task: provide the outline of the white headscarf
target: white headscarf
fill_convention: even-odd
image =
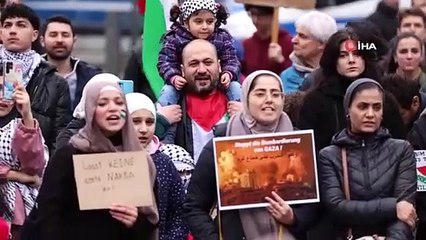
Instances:
[[[126,94],[126,100],[129,111],[129,115],[136,111],[142,109],[147,110],[152,113],[153,116],[156,121],[156,109],[154,104],[150,98],[145,95],[141,93],[130,93]]]
[[[112,74],[108,73],[101,73],[92,77],[87,83],[83,89],[83,91],[82,96],[80,101],[76,107],[73,113],[73,117],[76,118],[81,119],[85,119],[85,103],[87,92],[87,86],[93,84],[93,83],[104,82],[107,84],[110,83],[116,83],[121,80],[116,76]]]
[[[153,115],[155,124],[156,122],[156,111],[155,106],[151,99],[145,95],[141,93],[129,93],[124,97],[126,97],[126,101],[129,112],[130,115],[136,111],[141,110],[147,110]],[[150,154],[154,154],[155,153],[159,150],[160,144],[160,140],[154,135],[150,143],[148,144],[147,149]]]

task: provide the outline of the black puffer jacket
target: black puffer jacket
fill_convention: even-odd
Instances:
[[[334,223],[336,235],[343,237],[347,232],[348,227],[352,227],[355,239],[367,235],[378,234],[382,236],[386,235],[386,240],[413,240],[412,232],[408,225],[398,220],[396,214],[396,203],[403,200],[414,204],[416,195],[416,164],[413,149],[407,141],[391,138],[387,130],[381,128],[374,136],[367,138],[362,138],[351,135],[348,130],[343,130],[334,136],[331,145],[321,150],[319,154],[319,175],[322,201],[326,207],[332,222]],[[341,150],[344,146],[347,150],[348,170],[351,200],[346,202],[343,189],[343,172],[341,156]]]
[[[31,102],[31,106],[34,117],[39,122],[46,145],[49,147],[50,153],[53,153],[55,146],[55,141],[57,136],[62,129],[66,127],[68,123],[72,118],[70,95],[68,84],[64,79],[55,73],[56,72],[55,68],[51,66],[46,62],[42,61],[35,71],[26,88],[29,94]]]

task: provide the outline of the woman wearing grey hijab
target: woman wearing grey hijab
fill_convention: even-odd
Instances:
[[[289,206],[281,197],[274,193],[266,198],[271,205],[266,208],[220,211],[220,226],[211,219],[210,211],[214,206],[217,199],[213,147],[213,141],[210,141],[203,149],[188,188],[187,198],[184,207],[184,216],[187,220],[191,232],[196,239],[218,240],[220,231],[224,240],[245,239],[249,240],[306,239],[306,227],[315,220],[316,206],[312,204],[307,205]],[[232,116],[228,123],[217,127],[215,136],[233,136],[268,133],[293,131],[293,126],[287,114],[282,111],[284,103],[283,86],[279,76],[272,72],[262,70],[251,73],[244,81],[242,87],[242,102],[244,107],[243,111]],[[280,237],[280,225],[285,227]]]
[[[414,206],[416,191],[416,163],[412,146],[406,141],[391,138],[389,131],[381,126],[383,118],[384,90],[379,83],[371,79],[363,78],[355,81],[348,86],[344,99],[344,107],[349,127],[337,133],[333,138],[332,145],[319,151],[319,173],[321,200],[334,227],[335,239],[348,239],[352,237],[356,239],[375,235],[394,240],[409,240],[414,239],[412,230],[416,227],[417,218]]]

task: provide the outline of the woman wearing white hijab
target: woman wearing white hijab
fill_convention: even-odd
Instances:
[[[128,106],[130,117],[133,123],[137,137],[142,148],[145,148],[153,160],[157,171],[156,182],[156,192],[159,216],[159,240],[186,240],[188,232],[187,227],[182,218],[182,210],[184,198],[184,191],[181,179],[170,157],[163,153],[159,149],[160,145],[160,141],[154,134],[156,122],[156,112],[154,104],[146,95],[139,93],[130,93],[126,95],[126,101]]]

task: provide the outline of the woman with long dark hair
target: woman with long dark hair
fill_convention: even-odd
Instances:
[[[366,41],[350,28],[339,31],[332,35],[326,45],[321,59],[319,72],[315,77],[314,86],[307,94],[302,105],[296,126],[301,129],[313,129],[315,136],[315,143],[317,151],[329,145],[334,134],[339,131],[345,128],[347,123],[345,113],[343,107],[343,99],[347,88],[355,79],[362,78],[366,78],[379,79],[379,75],[376,62],[377,58],[377,53],[374,49],[364,50],[351,48],[351,44],[357,45],[358,42],[364,42]],[[401,138],[405,136],[405,131],[400,127],[403,126],[398,109],[393,99],[386,101],[385,112],[385,116],[390,115],[383,124],[389,129],[394,137]]]
[[[422,69],[421,65],[425,55],[423,41],[417,36],[413,33],[409,32],[407,33],[403,33],[397,36],[394,45],[391,50],[391,53],[387,68],[387,73],[395,73],[401,77],[409,81],[413,81],[417,82],[420,86],[422,92],[426,92],[426,73]]]

